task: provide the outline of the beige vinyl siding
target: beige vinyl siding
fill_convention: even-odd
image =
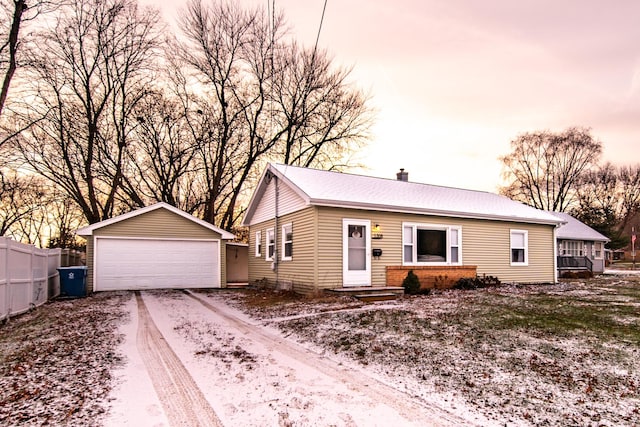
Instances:
[[[190,220],[165,209],[156,209],[140,215],[94,230],[93,236],[89,237],[87,244],[87,256],[86,261],[88,269],[87,282],[87,292],[93,292],[93,271],[95,238],[104,236],[125,237],[193,239],[215,239],[220,240],[220,258],[221,286],[226,286],[226,246],[219,233],[201,226]]]
[[[322,207],[318,207],[318,217],[317,222],[318,226],[317,251],[318,255],[317,272],[317,277],[316,281],[318,288],[322,289],[342,287],[343,281],[342,268],[342,254],[343,250],[342,239],[342,219],[348,217],[344,215],[344,210]]]
[[[357,220],[369,220],[372,228],[376,223],[381,227],[383,239],[371,239],[371,249],[381,249],[383,253],[380,259],[371,258],[371,286],[386,286],[386,265],[401,265],[402,244],[401,235],[401,227],[397,221],[397,214],[360,210],[318,207],[318,244],[319,248],[318,269],[318,287],[323,288],[329,288],[342,287],[343,281],[343,260],[342,219],[347,218]]]
[[[517,282],[524,283],[551,282],[555,281],[554,261],[553,226],[529,224],[487,221],[469,221],[468,225],[463,228],[463,261],[465,265],[476,265],[478,274],[484,274],[496,276],[503,282]],[[528,230],[528,266],[510,266],[510,230]]]
[[[383,253],[379,260],[372,259],[372,286],[384,286],[386,282],[385,270],[387,265],[402,265],[402,222],[461,226],[462,265],[477,265],[479,274],[498,276],[500,280],[527,283],[554,281],[554,255],[553,226],[520,223],[443,217],[319,207],[318,231],[319,235],[318,286],[323,288],[342,286],[342,245],[341,226],[343,218],[370,220],[372,226],[379,223],[384,239],[371,239],[371,248],[381,248]],[[510,266],[510,233],[511,229],[528,230],[528,266]]]
[[[278,179],[272,179],[265,190],[264,194],[255,210],[251,220],[251,225],[269,220],[275,216],[275,186]],[[278,185],[278,215],[281,217],[289,213],[295,212],[305,208],[306,204],[304,200],[287,185],[283,185],[280,181]]]
[[[288,261],[280,261],[278,264],[278,281],[291,283],[297,291],[307,293],[313,291],[315,277],[313,269],[309,267],[314,265],[314,259],[316,255],[316,243],[313,238],[315,225],[314,221],[315,217],[313,207],[281,217],[278,222],[277,233],[277,247],[279,251],[279,258],[281,259],[283,255],[282,250],[282,225],[291,223],[293,236],[292,255],[292,259]]]
[[[272,282],[291,284],[296,291],[304,293],[312,292],[315,287],[315,272],[314,268],[316,256],[315,229],[316,208],[310,207],[278,218],[277,227],[274,219],[250,226],[249,261],[249,282],[266,279]],[[271,269],[272,261],[266,261],[267,242],[266,230],[270,228],[274,228],[276,235],[276,248],[279,260],[276,272]],[[292,251],[292,259],[288,261],[282,261],[282,226],[286,224],[291,224],[293,236]],[[260,258],[255,256],[255,235],[257,231],[261,231],[262,249]]]
[[[86,252],[86,264],[87,268],[86,287],[87,294],[93,293],[93,282],[94,260],[94,237],[90,235],[87,239]]]
[[[404,222],[458,226],[462,228],[460,236],[462,265],[476,265],[478,273],[496,276],[502,281],[528,283],[554,281],[554,255],[553,226],[496,221],[454,218],[325,207],[318,206],[284,216],[278,219],[276,247],[281,250],[281,226],[289,222],[293,223],[293,260],[280,262],[277,279],[281,281],[291,281],[297,291],[307,293],[313,290],[343,287],[343,257],[342,222],[344,218],[370,221],[372,226],[379,224],[383,239],[371,239],[371,249],[382,249],[382,255],[379,259],[371,258],[371,286],[386,286],[386,266],[402,266],[402,230]],[[250,226],[249,266],[250,282],[265,278],[273,282],[277,276],[271,269],[271,261],[265,261],[266,241],[266,230],[275,226],[274,219]],[[528,230],[528,266],[510,266],[510,233],[511,229]],[[255,257],[255,233],[261,230],[263,247],[260,258]]]
[[[275,275],[271,269],[271,261],[266,261],[266,254],[268,249],[266,231],[268,229],[274,227],[275,220],[271,220],[250,226],[249,237],[249,282],[254,282],[265,278],[269,280],[275,280]],[[256,251],[256,242],[255,235],[258,230],[261,234],[261,252],[259,257],[255,257]],[[294,238],[294,251],[296,250],[295,245],[295,235]]]
[[[220,234],[206,228],[184,217],[175,214],[165,209],[156,209],[143,214],[135,216],[95,230],[93,235],[100,236],[113,236],[179,238],[210,239],[221,239]]]

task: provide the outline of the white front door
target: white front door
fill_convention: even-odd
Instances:
[[[342,232],[343,240],[343,286],[371,286],[371,252],[370,247],[371,241],[370,220],[343,219],[343,228]]]

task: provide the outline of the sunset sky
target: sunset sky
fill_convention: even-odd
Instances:
[[[328,0],[319,45],[332,55],[336,64],[353,66],[353,82],[372,95],[372,105],[379,109],[372,140],[357,158],[369,168],[359,173],[392,178],[401,166],[407,170],[411,181],[490,191],[495,191],[500,183],[501,164],[497,157],[509,153],[509,142],[522,132],[547,129],[558,132],[572,125],[591,127],[593,135],[604,143],[604,159],[619,164],[635,164],[640,162],[640,1],[550,0],[523,1],[503,0]],[[315,41],[325,0],[275,0],[276,8],[283,10],[291,27],[291,36],[311,47]],[[169,21],[186,0],[164,7],[164,14]],[[268,0],[239,0],[242,5],[268,7]]]

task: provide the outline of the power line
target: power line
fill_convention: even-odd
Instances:
[[[327,3],[328,0],[325,0],[324,3],[323,9],[319,26],[316,39],[314,48],[313,53],[313,57],[315,60],[315,57],[319,40],[320,35],[323,24],[326,9]]]

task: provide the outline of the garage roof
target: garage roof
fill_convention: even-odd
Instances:
[[[165,209],[199,225],[220,234],[223,239],[228,240],[236,238],[233,234],[211,224],[164,202],[159,202],[159,203],[135,210],[125,214],[115,217],[81,228],[76,231],[76,234],[82,236],[91,236],[95,230],[144,214],[159,209]]]

